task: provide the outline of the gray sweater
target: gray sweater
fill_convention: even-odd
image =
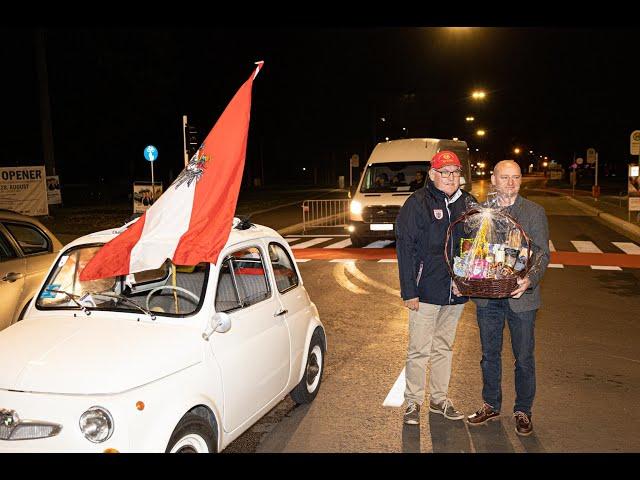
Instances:
[[[519,299],[509,298],[510,308],[515,312],[523,312],[537,309],[541,306],[540,283],[550,260],[548,223],[544,208],[537,204],[518,195],[511,209],[510,215],[518,221],[524,230],[530,236],[532,255],[532,268],[527,276],[532,283]],[[487,298],[472,298],[478,307],[485,307],[489,304]]]

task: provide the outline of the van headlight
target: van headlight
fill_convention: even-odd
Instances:
[[[93,406],[83,413],[80,418],[79,425],[82,432],[87,439],[94,443],[100,443],[109,439],[113,433],[114,427],[113,419],[109,411],[102,407],[97,406]]]
[[[350,212],[355,215],[359,215],[362,214],[362,205],[359,201],[355,200],[353,200],[350,205]]]

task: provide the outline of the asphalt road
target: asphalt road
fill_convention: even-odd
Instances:
[[[640,452],[640,422],[633,409],[640,401],[640,356],[637,346],[640,336],[640,269],[626,268],[603,270],[570,265],[548,269],[542,284],[543,305],[536,320],[537,395],[533,410],[534,434],[523,439],[515,434],[511,411],[513,404],[513,357],[507,328],[503,348],[503,414],[499,422],[471,428],[462,421],[449,421],[424,409],[420,427],[402,425],[402,407],[386,407],[382,405],[405,365],[408,314],[399,300],[397,265],[373,260],[339,262],[313,260],[299,264],[306,287],[318,307],[327,331],[329,346],[325,374],[320,392],[312,405],[296,407],[288,398],[225,450],[228,452]],[[576,242],[590,242],[603,252],[622,252],[613,242],[633,244],[634,240],[614,231],[596,218],[576,210],[560,197],[539,195],[529,197],[546,207],[554,249],[576,252]],[[480,345],[474,303],[467,303],[459,325],[454,349],[453,370],[449,393],[457,407],[469,415],[481,405]],[[293,250],[302,257],[303,250]]]

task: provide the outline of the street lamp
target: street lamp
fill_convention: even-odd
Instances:
[[[406,127],[402,127],[403,133],[404,131],[405,138],[408,138],[408,129]]]
[[[465,122],[472,122],[476,119],[472,116],[467,116],[465,120],[467,121]]]
[[[478,129],[480,130],[477,130],[476,135],[480,136],[481,137],[485,136],[486,131],[482,129]]]
[[[514,150],[514,152],[516,155],[520,153],[520,149],[516,147]]]
[[[486,93],[483,91],[478,90],[472,92],[472,98],[475,100],[484,100],[486,96]]]

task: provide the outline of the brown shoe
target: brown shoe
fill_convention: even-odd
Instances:
[[[467,417],[467,422],[471,425],[478,425],[482,424],[491,419],[495,418],[499,416],[499,412],[494,410],[488,403],[484,403],[481,409],[471,415]]]
[[[516,434],[523,436],[527,436],[531,434],[533,429],[531,418],[525,413],[521,411],[515,411],[514,415],[516,422]]]

